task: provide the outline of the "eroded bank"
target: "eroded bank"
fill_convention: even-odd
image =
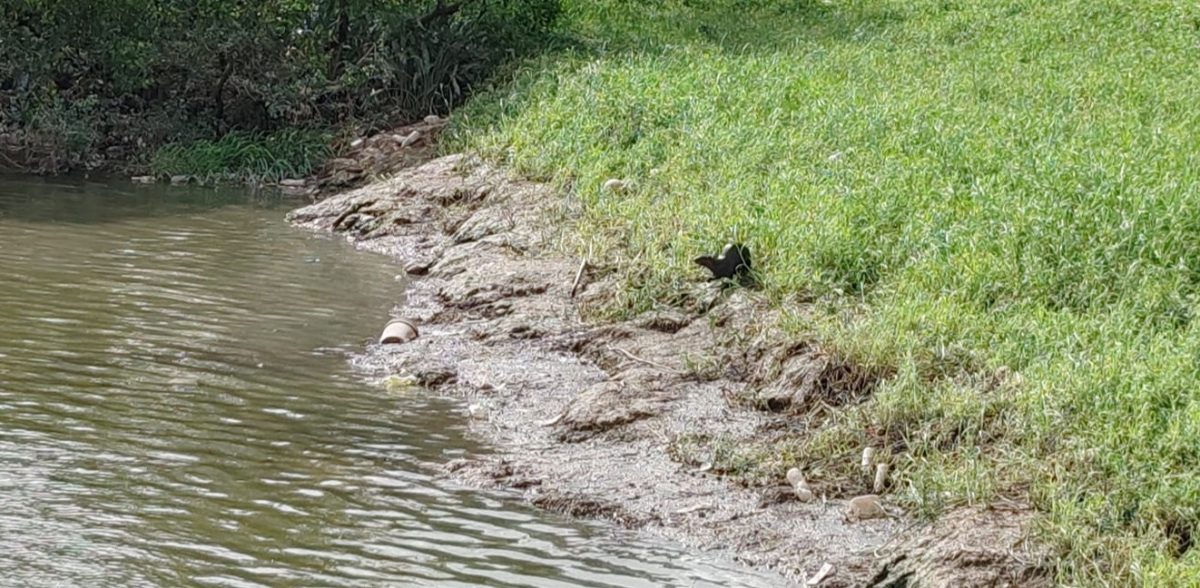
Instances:
[[[882,497],[888,516],[863,520],[847,508],[847,499],[872,492],[870,479],[821,475],[821,464],[805,464],[799,456],[770,455],[774,440],[820,427],[823,414],[867,399],[886,373],[871,373],[826,353],[810,342],[789,340],[778,327],[779,313],[750,291],[697,280],[674,299],[630,321],[597,325],[582,318],[619,288],[618,277],[602,261],[571,259],[553,241],[572,214],[549,186],[515,179],[465,155],[437,159],[291,213],[293,223],[345,234],[359,246],[401,257],[415,279],[395,313],[421,322],[422,338],[402,346],[371,347],[356,360],[362,367],[468,400],[473,433],[499,450],[495,458],[432,464],[447,475],[479,486],[515,488],[540,507],[576,516],[599,518],[654,532],[702,549],[726,550],[748,563],[826,586],[1026,586],[1050,583],[1044,553],[1026,541],[1032,513],[1021,504],[959,509],[930,524],[912,520]],[[781,475],[789,467],[806,469],[818,500],[801,503]],[[754,470],[779,475],[756,479],[738,476],[736,460],[750,454],[763,461]],[[827,563],[833,572],[817,578]]]

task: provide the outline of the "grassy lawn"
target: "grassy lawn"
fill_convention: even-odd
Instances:
[[[477,98],[459,114],[454,146],[475,149],[528,175],[560,182],[587,210],[575,244],[604,260],[635,251],[621,266],[629,286],[613,312],[636,312],[668,298],[682,281],[700,275],[689,259],[735,238],[751,245],[770,296],[793,313],[791,328],[843,356],[895,372],[870,400],[804,440],[801,455],[854,462],[864,442],[885,443],[897,454],[898,500],[921,514],[1004,496],[1028,497],[1043,515],[1039,534],[1063,559],[1064,584],[1200,586],[1200,549],[1190,549],[1200,524],[1200,129],[1200,4],[1183,0],[840,0],[818,1],[680,0],[579,2],[563,24],[575,47],[529,63],[507,84]],[[633,180],[633,188],[617,195],[600,188],[611,177]]]

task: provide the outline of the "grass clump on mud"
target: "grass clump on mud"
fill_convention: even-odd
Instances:
[[[330,133],[318,131],[287,130],[269,134],[233,132],[215,140],[203,140],[165,146],[156,152],[150,162],[151,171],[158,175],[172,175],[181,174],[194,176],[206,183],[247,179],[262,182],[272,182],[287,178],[303,177],[311,173],[332,155]]]
[[[577,244],[599,259],[617,259],[629,281],[615,309],[631,313],[651,308],[697,271],[689,260],[733,238],[752,246],[768,294],[792,313],[791,331],[866,366],[894,372],[863,404],[845,407],[796,451],[813,459],[854,461],[866,442],[895,452],[896,496],[923,513],[1004,496],[1027,496],[1042,514],[1041,537],[1057,550],[1063,583],[1189,585],[1200,582],[1200,551],[1190,548],[1200,517],[1200,328],[1195,318],[1200,287],[1200,81],[1200,7],[1192,2],[905,0],[804,2],[664,1],[567,3],[563,26],[580,41],[575,49],[532,61],[507,85],[478,98],[458,115],[456,146],[478,149],[528,175],[558,181],[584,204]],[[610,177],[630,182],[623,192],[602,189]]]

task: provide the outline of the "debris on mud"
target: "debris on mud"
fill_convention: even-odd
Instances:
[[[657,310],[618,324],[590,325],[580,316],[618,287],[605,269],[557,254],[549,241],[568,213],[550,186],[515,179],[472,158],[460,155],[439,158],[291,213],[290,220],[304,226],[344,234],[361,247],[398,256],[415,275],[396,313],[421,324],[421,337],[399,346],[374,345],[355,362],[378,374],[407,373],[432,391],[460,396],[473,408],[472,432],[496,448],[497,455],[450,462],[443,472],[471,485],[520,489],[533,504],[572,516],[595,517],[660,534],[698,548],[726,550],[751,565],[775,569],[798,581],[819,577],[820,586],[907,585],[993,586],[993,578],[1031,577],[1015,562],[996,557],[976,567],[977,556],[997,545],[986,530],[972,530],[954,551],[949,534],[936,530],[902,535],[911,521],[882,509],[848,521],[848,493],[817,479],[783,485],[782,470],[758,486],[734,483],[722,476],[739,466],[730,459],[747,447],[769,447],[772,431],[810,409],[832,410],[867,400],[886,373],[864,369],[807,343],[787,340],[781,333],[779,313],[754,293],[702,282]],[[985,517],[979,522],[1023,537],[1028,515],[1001,521]],[[965,583],[935,584],[944,578],[963,579]]]
[[[934,524],[914,533],[897,538],[895,544],[881,551],[884,561],[866,586],[873,588],[898,588],[919,586],[923,588],[954,588],[964,586],[983,586],[1005,588],[1031,587],[1036,588],[1053,586],[1052,571],[1047,564],[1048,555],[1026,539],[1032,511],[1022,505],[996,508],[969,508],[948,514]]]
[[[325,193],[360,185],[365,182],[429,160],[435,150],[435,139],[446,124],[447,120],[432,115],[421,121],[351,141],[338,157],[328,160],[315,175],[315,181],[298,187],[308,190],[315,189]]]

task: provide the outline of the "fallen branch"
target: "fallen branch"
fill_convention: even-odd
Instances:
[[[583,275],[588,264],[587,258],[581,261],[581,262],[574,279],[570,293],[570,299],[575,297]]]
[[[660,363],[639,357],[623,349],[610,345],[606,345],[607,349],[618,352],[631,360],[645,364],[662,370],[671,373],[681,376],[688,376],[688,372],[675,369]]]

